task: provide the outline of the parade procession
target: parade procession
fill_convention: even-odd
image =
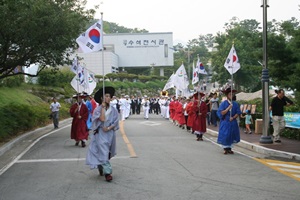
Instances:
[[[200,200],[300,200],[300,35],[299,0],[280,1],[274,0],[241,1],[237,0],[198,1],[120,0],[1,0],[0,8],[0,105],[0,200]]]

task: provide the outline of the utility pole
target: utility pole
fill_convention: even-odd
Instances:
[[[268,0],[262,0],[263,16],[263,59],[262,80],[262,87],[263,107],[263,133],[261,137],[259,142],[263,144],[269,144],[273,143],[271,136],[268,135],[269,129],[269,123],[270,119],[269,112],[269,74],[267,66],[268,62],[267,53],[267,16]]]

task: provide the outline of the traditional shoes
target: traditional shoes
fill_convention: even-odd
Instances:
[[[81,142],[83,149],[86,145],[84,141],[81,141]]]
[[[227,154],[234,154],[234,152],[230,149],[232,148],[224,148],[224,152],[225,156]]]
[[[108,181],[108,182],[112,180],[113,178],[111,174],[106,174],[105,177],[106,181]]]
[[[83,147],[87,146],[86,145],[84,141],[81,141],[82,148]],[[79,145],[79,141],[76,141],[75,146],[78,146]]]

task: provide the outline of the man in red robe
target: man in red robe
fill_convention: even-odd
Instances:
[[[200,92],[198,92],[194,94],[194,98],[195,100],[193,105],[193,109],[192,109],[194,113],[193,115],[195,116],[194,121],[193,127],[192,127],[195,134],[196,134],[197,140],[198,141],[203,141],[202,137],[203,135],[206,131],[206,123],[207,107],[205,101],[201,98],[205,96],[205,94]]]
[[[76,95],[72,97],[78,99],[78,102],[74,103],[71,107],[70,109],[70,113],[71,117],[73,117],[71,129],[71,139],[73,139],[76,141],[75,145],[78,146],[80,141],[81,141],[82,148],[86,146],[86,141],[88,138],[88,131],[87,127],[86,122],[88,118],[88,110],[87,106],[83,103],[84,96],[79,96],[79,99],[77,95]]]
[[[170,118],[173,122],[174,123],[175,109],[176,97],[174,96],[173,95],[172,100],[169,105],[170,117]]]

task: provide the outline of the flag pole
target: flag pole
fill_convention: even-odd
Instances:
[[[233,89],[233,61],[232,64],[231,71],[232,69],[231,78],[231,104],[233,103],[233,99],[232,101],[233,95],[233,91],[232,93]],[[230,119],[232,116],[232,109],[230,109]],[[233,40],[232,47],[234,47],[234,42]]]
[[[103,12],[101,12],[101,27],[102,25],[101,30],[101,39],[100,37],[102,44],[102,72],[103,76],[102,81],[103,79],[102,83],[103,91],[103,99],[105,95],[104,86],[105,88],[105,82],[104,78],[105,80],[104,76],[105,78],[104,73],[104,46],[103,37],[104,39],[103,34]]]
[[[79,103],[79,84],[80,78],[79,77],[79,73],[78,68],[79,70],[79,65],[78,56],[77,55],[75,56],[76,60],[77,72],[76,76],[78,77],[77,84],[77,92],[76,90],[77,94],[76,93],[77,96],[77,103]]]

